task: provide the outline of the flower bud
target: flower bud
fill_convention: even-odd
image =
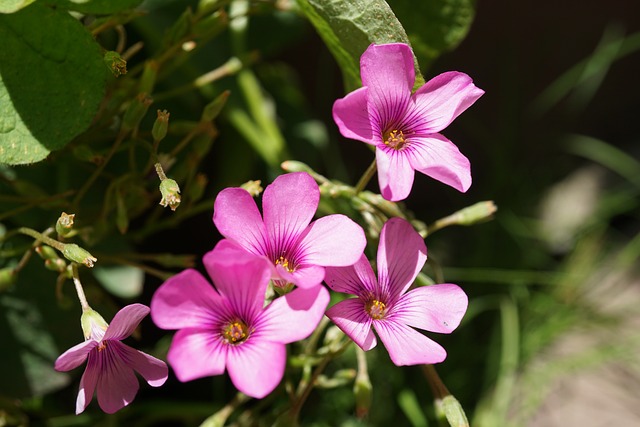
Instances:
[[[373,390],[371,382],[368,375],[358,375],[355,381],[353,390],[355,399],[356,411],[356,416],[361,419],[367,416],[371,406]]]
[[[157,110],[157,118],[153,126],[152,131],[152,135],[155,141],[160,141],[164,139],[167,133],[168,129],[168,125],[170,114],[165,110]]]
[[[169,206],[173,212],[179,205],[181,201],[180,194],[180,189],[176,181],[168,178],[161,181],[159,188],[162,196],[162,198],[159,204],[164,207]]]
[[[140,83],[139,92],[148,94],[153,92],[153,89],[157,78],[158,66],[156,61],[151,60],[146,62],[143,71],[142,75],[140,79]]]
[[[35,252],[44,260],[53,260],[60,259],[57,253],[52,247],[44,245],[42,245],[35,248]]]
[[[226,90],[219,95],[212,101],[206,105],[203,111],[201,119],[203,121],[211,121],[215,119],[219,115],[227,101],[230,94],[230,90]]]
[[[137,127],[147,111],[153,100],[145,93],[140,93],[136,98],[129,103],[129,105],[124,114],[122,122],[122,130],[128,131]]]
[[[497,211],[497,207],[493,201],[483,201],[467,207],[453,214],[457,219],[456,224],[461,225],[468,226],[491,219],[491,216]]]
[[[118,52],[112,51],[107,51],[104,56],[104,62],[115,77],[118,77],[127,73],[127,69],[126,67],[127,63],[126,60],[121,57]]]
[[[75,214],[68,214],[63,212],[57,221],[55,226],[58,236],[65,237],[71,237],[71,235],[75,234],[72,229],[74,221]]]
[[[46,259],[44,263],[45,267],[49,270],[55,271],[59,273],[61,273],[66,270],[67,265],[65,261],[60,258],[56,258],[58,259]]]
[[[437,418],[442,419],[444,414],[444,416],[451,427],[469,427],[470,424],[462,407],[458,400],[452,395],[448,395],[441,399],[436,399],[435,406]]]
[[[10,288],[16,281],[16,273],[13,267],[5,267],[0,270],[0,292],[3,292]]]
[[[261,184],[261,180],[254,180],[244,183],[239,187],[249,192],[252,197],[256,197],[260,195],[263,190],[263,189],[260,184]]]
[[[82,264],[90,268],[94,266],[94,263],[98,260],[89,253],[89,252],[75,244],[64,244],[63,254],[65,258],[71,261]]]
[[[108,326],[108,324],[100,314],[94,310],[89,308],[88,310],[84,310],[81,317],[81,325],[85,339],[93,339],[97,341],[101,340]]]

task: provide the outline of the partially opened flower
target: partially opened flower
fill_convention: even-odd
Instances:
[[[166,381],[168,374],[167,366],[164,362],[119,342],[131,335],[140,322],[149,312],[149,308],[141,304],[131,304],[121,309],[114,317],[110,325],[106,324],[99,314],[91,310],[83,315],[83,328],[87,337],[85,341],[69,349],[55,360],[55,369],[59,371],[69,371],[79,366],[87,360],[87,366],[81,380],[76,405],[76,414],[83,412],[91,400],[96,389],[99,406],[105,413],[114,413],[133,401],[140,386],[133,371],[136,371],[153,387],[161,386]]]
[[[484,92],[475,86],[468,75],[458,72],[447,72],[436,76],[412,94],[415,78],[414,62],[412,52],[408,45],[400,43],[378,45],[370,45],[360,59],[362,87],[335,102],[333,108],[333,116],[343,136],[375,146],[380,189],[385,198],[392,201],[404,200],[409,194],[413,183],[415,170],[464,192],[471,186],[470,163],[453,143],[438,132],[445,128],[460,114],[475,102]]]
[[[362,253],[366,244],[366,239],[362,228],[346,216],[338,214],[323,217],[311,222],[318,206],[320,194],[318,186],[310,175],[304,172],[298,172],[281,175],[264,191],[262,203],[263,211],[261,215],[254,200],[248,192],[241,188],[228,188],[220,192],[215,200],[213,221],[222,235],[247,251],[267,258],[272,265],[272,276],[280,286],[289,283],[305,288],[313,287],[321,283],[324,277],[324,266],[345,266],[354,264]]]
[[[262,257],[257,257],[245,251],[229,251],[227,246],[219,245],[203,257],[204,266],[215,284],[215,290],[202,275],[193,269],[188,269],[164,282],[154,294],[151,304],[152,319],[160,328],[180,330],[174,336],[168,355],[168,360],[179,380],[188,381],[198,378],[222,374],[227,369],[233,383],[238,390],[252,397],[261,398],[270,393],[282,379],[286,363],[286,344],[303,339],[310,335],[318,324],[329,301],[328,291],[320,285],[309,289],[297,289],[277,299],[264,308],[265,293],[271,276],[270,263]]]
[[[372,327],[376,331],[387,350],[393,363],[399,365],[431,364],[443,361],[446,357],[446,352],[441,346],[413,328],[418,328],[433,332],[450,333],[458,326],[466,310],[468,301],[466,295],[456,284],[443,284],[420,287],[407,292],[426,261],[426,247],[423,240],[407,221],[399,218],[392,218],[382,227],[377,257],[378,279],[374,274],[372,267],[364,255],[354,266],[327,269],[325,281],[335,291],[353,294],[358,297],[344,300],[329,308],[326,315],[364,351],[374,348],[377,342]]]

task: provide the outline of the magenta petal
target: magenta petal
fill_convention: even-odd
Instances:
[[[374,322],[374,327],[384,345],[388,352],[390,357],[394,364],[398,366],[424,364],[430,364],[442,362],[446,357],[446,351],[437,343],[408,326],[395,322],[382,320]]]
[[[101,371],[98,377],[97,389],[98,403],[103,411],[110,414],[114,413],[131,403],[135,397],[139,388],[139,384],[133,370],[124,363],[110,344],[105,349],[97,354],[98,362]]]
[[[284,344],[254,339],[250,339],[239,345],[230,347],[227,363],[229,375],[235,387],[244,394],[259,399],[264,397],[274,390],[283,378],[286,360],[286,349]]]
[[[130,336],[142,320],[150,311],[149,307],[142,304],[135,303],[124,307],[118,311],[109,325],[103,337],[103,340],[122,340]]]
[[[415,92],[415,110],[412,115],[424,117],[425,123],[419,130],[423,133],[431,133],[438,132],[445,128],[459,115],[472,105],[484,92],[475,86],[469,76],[460,72],[445,72],[433,78]]]
[[[183,382],[190,381],[199,378],[217,375],[224,373],[227,350],[228,345],[224,343],[218,334],[210,330],[182,329],[175,334],[168,353],[167,359],[178,379]]]
[[[329,293],[322,285],[309,289],[298,289],[274,300],[264,311],[259,322],[256,326],[255,337],[263,337],[268,340],[285,344],[301,340],[309,336],[315,329],[323,315],[329,301]]]
[[[466,192],[471,185],[472,180],[469,160],[462,154],[454,144],[442,135],[436,133],[423,137],[417,137],[412,139],[413,144],[409,149],[411,153],[410,160],[411,166],[416,170],[428,176],[452,187],[462,192]]]
[[[457,328],[465,313],[468,305],[468,298],[461,288],[453,284],[438,284],[440,285],[425,286],[414,289],[402,296],[400,300],[393,308],[392,318],[398,322],[429,331],[441,333],[450,333]]]
[[[377,257],[378,281],[380,288],[392,298],[399,297],[412,283],[426,262],[427,256],[427,249],[422,238],[406,220],[396,217],[387,221],[381,231]]]
[[[415,79],[415,73],[413,55],[409,46],[402,43],[394,43],[379,45],[372,44],[362,55],[360,62],[362,83],[368,90],[368,100],[374,104],[378,117],[374,118],[380,127],[377,131],[381,133],[389,129],[382,128],[398,123],[405,116]]]
[[[282,255],[290,256],[286,251],[293,247],[299,236],[309,224],[315,214],[319,201],[320,195],[318,185],[310,175],[304,172],[282,174],[272,182],[266,189],[263,196],[263,211],[264,221],[271,247],[271,254],[277,258]]]
[[[336,304],[326,311],[326,315],[348,336],[360,347],[366,352],[376,346],[376,339],[371,328],[372,318],[365,312],[363,300],[357,298],[342,301]]]
[[[109,344],[116,347],[118,353],[126,363],[130,367],[140,374],[151,386],[156,387],[163,385],[168,376],[168,369],[166,363],[154,357],[119,342],[110,342]]]
[[[305,263],[323,266],[336,266],[336,267],[353,265],[361,256],[366,245],[366,240],[363,229],[353,221],[344,215],[335,214],[320,218],[309,225],[305,231],[304,236],[299,244],[300,255]]]
[[[369,293],[373,294],[377,286],[377,280],[370,263],[366,256],[362,254],[359,260],[353,266],[343,267],[330,267],[326,268],[325,281],[330,288],[335,291],[361,296]]]
[[[271,265],[264,257],[246,253],[233,253],[233,256],[229,256],[229,252],[216,250],[217,247],[203,256],[203,262],[219,293],[226,298],[228,304],[232,307],[235,314],[241,316],[245,321],[249,321],[262,309],[266,290],[271,276]]]
[[[368,96],[368,88],[362,87],[348,94],[343,98],[336,100],[332,108],[333,117],[341,133],[344,137],[357,140],[371,144],[376,144],[382,139],[378,129],[373,130],[370,119],[367,100]]]
[[[239,188],[228,188],[221,191],[216,198],[214,205],[214,209],[213,222],[223,236],[234,241],[250,252],[257,254],[267,254],[266,233],[261,215],[253,198],[246,190]]]
[[[76,415],[77,415],[83,412],[91,401],[93,397],[98,380],[99,372],[98,366],[96,363],[96,358],[92,357],[89,361],[80,381],[79,391],[76,402]]]
[[[87,358],[90,351],[98,345],[98,342],[93,340],[87,340],[70,348],[57,358],[54,369],[58,371],[69,371],[81,365]]]
[[[414,169],[402,151],[398,151],[378,147],[376,150],[376,159],[378,171],[378,177],[381,193],[384,198],[391,201],[398,201],[406,199],[410,193],[414,179]]]
[[[221,305],[221,298],[208,281],[198,272],[192,269],[187,269],[165,281],[155,292],[151,301],[151,317],[155,324],[162,329],[179,329],[214,324],[221,314],[216,308]]]
[[[324,279],[325,269],[324,267],[313,265],[304,265],[298,268],[293,272],[289,272],[280,265],[276,265],[275,269],[277,273],[277,277],[289,283],[293,283],[298,287],[307,289],[309,288],[313,288],[320,285]]]

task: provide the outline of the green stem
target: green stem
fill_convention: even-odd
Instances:
[[[442,399],[447,396],[451,394],[439,376],[433,365],[422,365],[423,371],[427,379],[427,381],[433,394],[435,399]]]
[[[374,160],[367,169],[362,176],[355,187],[355,191],[356,195],[362,192],[371,179],[375,173],[377,169],[377,164],[375,158]]]
[[[88,303],[81,283],[79,277],[78,269],[76,263],[71,263],[72,274],[73,280],[75,287],[76,292],[82,308],[83,313],[87,311],[92,310]]]
[[[249,400],[249,397],[242,393],[238,393],[228,404],[214,414],[207,418],[199,427],[218,427],[223,426],[230,415],[241,405]]]
[[[25,234],[54,248],[61,252],[65,251],[64,250],[65,244],[60,242],[45,235],[32,229],[25,227],[19,227],[16,231],[22,234]]]

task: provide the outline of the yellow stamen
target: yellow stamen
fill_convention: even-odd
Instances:
[[[106,342],[101,342],[98,346],[98,351],[101,352],[106,349]]]
[[[281,256],[276,260],[275,261],[275,265],[282,265],[282,267],[286,269],[290,273],[294,271],[295,269],[296,268],[289,264],[289,260],[284,257],[285,256]]]
[[[247,325],[243,322],[239,320],[231,322],[223,329],[223,336],[229,344],[238,344],[245,341],[248,338],[249,332]]]
[[[395,129],[384,133],[383,138],[385,144],[390,147],[396,150],[401,150],[406,144],[409,141],[406,141],[404,133],[400,130]]]
[[[386,306],[383,302],[373,299],[366,304],[365,308],[368,314],[374,319],[380,319],[384,317],[386,313]]]

